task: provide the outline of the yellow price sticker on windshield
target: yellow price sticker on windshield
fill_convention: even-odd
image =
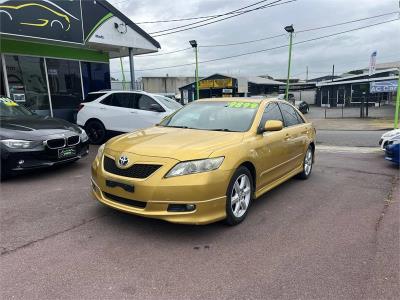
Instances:
[[[12,100],[7,98],[0,98],[0,102],[7,106],[18,106],[18,104]]]
[[[233,108],[247,108],[254,109],[258,108],[259,104],[258,103],[248,102],[234,101],[236,102],[230,102],[228,105],[228,107]]]

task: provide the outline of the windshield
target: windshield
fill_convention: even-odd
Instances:
[[[218,102],[196,102],[184,107],[176,113],[165,119],[159,124],[160,126],[173,127],[187,128],[205,130],[225,131],[244,132],[250,128],[258,108],[259,104],[255,102],[246,102],[236,101],[228,102],[222,101]]]
[[[174,100],[170,98],[158,95],[154,95],[155,98],[163,104],[169,109],[176,110],[181,108],[183,106]]]
[[[0,98],[0,117],[17,117],[30,116],[34,115],[33,113],[24,107],[19,105],[15,102],[7,98]]]

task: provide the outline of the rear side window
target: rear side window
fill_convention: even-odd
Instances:
[[[283,103],[281,103],[280,106],[285,123],[285,126],[290,127],[288,126],[293,126],[298,124],[303,123],[301,119],[301,122],[298,118],[298,115],[294,108],[291,106],[287,104]]]
[[[277,103],[269,103],[265,109],[265,110],[262,117],[260,126],[264,126],[265,122],[269,121],[270,120],[277,120],[284,122],[280,109]]]
[[[118,107],[129,108],[134,108],[134,94],[130,93],[115,93],[110,95],[101,101],[102,104]]]
[[[91,102],[107,94],[105,93],[96,93],[92,94],[88,94],[82,102],[85,103]]]

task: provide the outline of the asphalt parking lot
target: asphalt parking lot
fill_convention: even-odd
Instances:
[[[265,195],[254,203],[245,222],[235,227],[228,227],[221,223],[204,226],[192,226],[176,225],[156,220],[145,219],[112,210],[96,202],[89,194],[90,163],[96,151],[94,147],[89,157],[64,168],[42,171],[14,178],[1,184],[0,218],[1,230],[0,282],[2,299],[242,299],[327,299],[399,299],[399,195],[398,170],[383,160],[383,152],[357,153],[334,151],[318,151],[313,173],[308,181],[293,179]]]

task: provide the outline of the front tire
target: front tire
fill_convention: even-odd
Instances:
[[[106,139],[107,135],[107,132],[102,122],[101,122],[97,120],[90,120],[85,126],[85,130],[87,133],[91,144],[98,145],[103,144]]]
[[[254,190],[253,183],[253,179],[249,170],[246,167],[242,166],[237,169],[237,170],[232,177],[227,189],[226,212],[227,217],[226,219],[226,223],[231,226],[236,225],[243,221],[247,215],[250,206],[253,198]]]
[[[303,164],[303,171],[297,176],[301,179],[308,179],[311,174],[313,165],[314,158],[314,154],[313,150],[311,146],[309,146],[304,157]]]

